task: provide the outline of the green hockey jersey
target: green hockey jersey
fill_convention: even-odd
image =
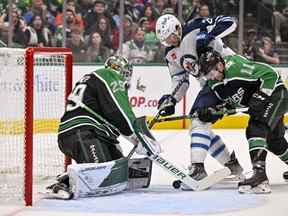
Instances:
[[[250,98],[254,92],[259,90],[270,96],[278,87],[284,85],[278,72],[268,64],[261,63],[257,62],[253,62],[239,55],[233,55],[224,57],[225,63],[225,75],[223,81],[209,80],[208,85],[215,93],[220,100],[227,102],[231,105],[235,107],[246,107]]]
[[[86,75],[80,80],[76,84],[71,94],[69,95],[65,113],[61,119],[61,122],[59,128],[59,135],[63,135],[74,130],[76,128],[82,127],[93,128],[98,134],[106,139],[111,139],[113,142],[121,134],[128,136],[132,135],[134,131],[133,124],[136,118],[129,103],[127,88],[125,88],[125,81],[123,77],[114,70],[103,68]]]

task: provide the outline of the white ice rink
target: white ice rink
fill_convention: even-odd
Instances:
[[[26,207],[0,204],[0,215],[3,216],[67,216],[89,216],[93,215],[100,216],[112,216],[120,215],[139,216],[143,215],[148,216],[154,215],[161,216],[207,215],[228,216],[288,216],[288,185],[282,178],[282,173],[288,169],[280,160],[269,153],[267,160],[267,172],[272,188],[272,194],[266,195],[244,195],[238,194],[236,184],[219,184],[206,191],[196,192],[191,192],[176,190],[172,188],[171,184],[173,179],[159,167],[155,166],[153,168],[151,187],[132,192],[126,192],[116,195],[67,201],[38,199],[35,203],[33,207]],[[186,130],[165,130],[161,131],[152,131],[161,143],[164,150],[163,155],[171,161],[180,166],[187,167],[189,160],[189,150],[190,140]],[[234,149],[239,160],[246,172],[251,168],[248,153],[248,147],[245,137],[244,130],[215,130],[215,133],[219,134],[227,144],[230,150]],[[206,169],[210,172],[221,167],[214,159],[208,157],[205,162]],[[124,150],[127,152],[131,148],[130,143]]]

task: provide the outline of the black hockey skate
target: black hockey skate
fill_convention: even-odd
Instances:
[[[188,167],[189,172],[189,176],[195,180],[199,181],[208,176],[207,175],[207,174],[204,167],[204,163],[196,163],[192,164],[192,165]],[[180,185],[182,190],[193,190],[189,187],[188,187],[180,181]],[[174,181],[173,185],[173,187],[175,183]]]
[[[231,170],[231,175],[225,178],[222,182],[229,183],[233,183],[238,182],[244,179],[243,170],[243,169],[239,163],[237,158],[236,157],[234,152],[233,152],[230,157],[230,160],[223,165],[228,168],[229,168],[230,172]]]
[[[57,182],[47,187],[46,186],[45,198],[52,199],[56,199],[69,200],[73,198],[73,194],[70,189],[69,186],[69,178],[67,174],[65,172],[64,174],[58,175],[56,178]]]
[[[283,179],[288,182],[288,171],[285,171],[283,174]]]
[[[252,176],[245,179],[238,184],[238,189],[239,193],[249,193],[262,194],[271,193],[271,188],[270,188],[268,179],[266,174],[265,167],[265,162],[260,161],[253,164],[253,171]]]

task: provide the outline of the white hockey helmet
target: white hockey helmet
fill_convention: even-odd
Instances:
[[[166,39],[172,34],[174,34],[179,37],[180,40],[182,36],[182,27],[180,22],[174,15],[168,14],[166,14],[161,16],[157,19],[156,26],[156,35],[157,37],[164,46],[170,46],[170,45],[166,43]]]
[[[105,62],[104,64],[105,68],[110,68],[117,71],[118,72],[123,76],[127,83],[128,84],[130,84],[131,79],[133,72],[133,66],[125,57],[119,56],[110,56]]]

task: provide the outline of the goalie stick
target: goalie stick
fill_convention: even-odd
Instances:
[[[197,191],[203,190],[208,188],[222,180],[231,174],[230,170],[226,167],[215,172],[210,175],[199,181],[197,181],[192,178],[182,169],[176,166],[166,159],[158,154],[155,153],[149,146],[153,145],[152,142],[156,142],[155,138],[153,136],[150,132],[147,126],[146,117],[144,116],[142,117],[137,119],[138,121],[138,128],[141,132],[136,134],[141,142],[142,143],[146,145],[146,149],[148,150],[148,156],[152,161],[163,169],[178,180],[179,180],[192,189],[192,190]]]

